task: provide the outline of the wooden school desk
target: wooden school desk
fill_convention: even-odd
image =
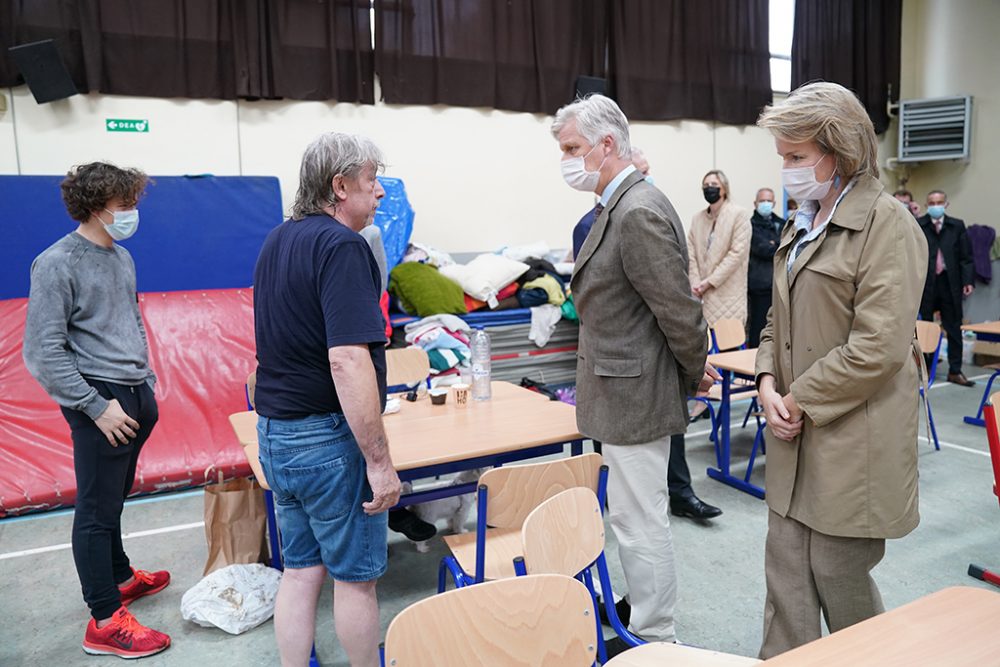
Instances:
[[[937,592],[762,662],[762,667],[905,667],[915,666],[974,667],[1000,664],[1000,593],[972,587],[951,587]]]
[[[989,342],[1000,342],[1000,322],[985,322],[961,326],[963,331],[970,331],[976,334],[977,340]],[[983,409],[991,393],[991,389],[995,380],[1000,374],[1000,367],[993,365],[985,367],[994,371],[986,384],[976,416],[964,416],[964,422],[982,427],[986,424],[983,419]]]
[[[716,446],[717,468],[707,468],[708,476],[759,498],[764,498],[765,493],[764,489],[737,476],[732,475],[730,471],[731,460],[730,437],[731,400],[734,393],[738,396],[739,392],[733,392],[732,385],[734,377],[754,381],[755,375],[756,348],[725,352],[709,355],[707,360],[722,374],[722,396],[717,416],[719,427]],[[754,386],[748,386],[747,390],[753,390]]]
[[[465,409],[456,408],[453,395],[449,395],[445,405],[434,406],[426,395],[415,402],[401,401],[400,412],[383,417],[393,463],[402,481],[422,479],[459,471],[499,465],[514,461],[553,454],[562,453],[565,444],[570,444],[573,456],[582,453],[582,437],[577,429],[575,407],[506,382],[492,382],[492,399],[484,402],[471,401]],[[232,414],[229,419],[258,479],[264,480],[257,458],[257,413],[250,411]],[[477,485],[473,483],[418,491],[401,498],[399,507],[474,491]]]

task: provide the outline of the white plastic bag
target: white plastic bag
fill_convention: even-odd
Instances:
[[[181,603],[182,618],[206,627],[217,627],[231,634],[238,635],[263,623],[273,615],[276,596],[281,577],[280,571],[262,564],[235,564],[213,571],[183,595]]]

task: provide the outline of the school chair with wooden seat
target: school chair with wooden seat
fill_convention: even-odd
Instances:
[[[428,356],[426,351],[418,347],[409,347],[407,348],[391,348],[386,350],[386,377],[387,391],[391,393],[413,389],[424,383],[430,388],[430,365]]]
[[[709,330],[709,354],[741,349],[746,349],[746,335],[743,323],[739,319],[726,318],[718,320]],[[746,427],[750,417],[755,417],[759,434],[762,428],[762,421],[758,415],[757,391],[746,381],[738,379],[731,384],[732,396],[736,396],[738,400],[750,399],[751,403],[744,417],[741,427]],[[722,400],[722,385],[717,381],[710,389],[707,396],[693,399],[706,405],[712,426],[709,438],[718,448],[718,436],[719,424],[714,405]]]
[[[583,486],[603,498],[607,477],[607,468],[598,454],[592,453],[533,464],[505,466],[488,470],[480,477],[477,493],[476,532],[443,537],[452,554],[441,559],[438,578],[438,592],[444,592],[449,571],[456,587],[516,576],[512,561],[521,555],[521,530],[526,517],[541,503],[566,489]]]
[[[597,641],[591,596],[585,586],[571,577],[553,574],[539,574],[496,581],[457,589],[416,602],[399,613],[389,625],[383,649],[382,665],[392,667],[467,667],[473,665],[496,667],[581,667],[594,665],[597,657]]]
[[[938,323],[919,320],[916,323],[916,336],[921,353],[930,358],[930,362],[928,366],[928,377],[926,385],[928,391],[933,384],[935,379],[943,333]],[[940,450],[936,428],[934,423],[929,394],[921,383],[919,390],[919,395],[925,402],[930,433],[936,450]]]
[[[593,582],[591,568],[597,566],[602,591],[611,591],[611,584],[604,552],[605,542],[605,530],[602,512],[603,502],[592,490],[584,487],[575,487],[562,492],[546,500],[533,510],[525,520],[521,532],[523,556],[514,560],[515,570],[519,576],[545,573],[572,576],[586,585],[592,596],[599,644],[599,660],[603,663],[607,660],[596,593]],[[630,647],[645,644],[643,640],[629,632],[617,615],[612,595],[603,595],[605,609],[612,628]]]
[[[994,479],[993,492],[1000,501],[1000,412],[996,408],[997,403],[1000,402],[1000,392],[993,394],[984,407],[984,416],[988,443]],[[982,566],[970,564],[968,570],[968,575],[1000,587],[1000,573],[991,571]]]

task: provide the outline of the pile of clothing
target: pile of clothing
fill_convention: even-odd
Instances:
[[[470,326],[458,317],[448,314],[441,314],[427,317],[404,326],[405,339],[408,344],[417,346],[427,351],[432,374],[440,373],[451,369],[469,360],[471,356],[469,341]]]
[[[530,337],[540,347],[545,344],[560,319],[578,320],[566,279],[573,268],[571,264],[556,264],[535,255],[557,257],[544,244],[504,249],[500,252],[480,255],[467,264],[457,264],[450,255],[426,245],[414,242],[409,247],[400,264],[393,268],[390,274],[389,291],[393,296],[396,307],[404,313],[425,318],[441,314],[459,315],[481,310],[532,309],[532,333]]]

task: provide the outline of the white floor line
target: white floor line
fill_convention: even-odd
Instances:
[[[989,452],[951,443],[946,442],[939,439],[938,444],[943,448],[947,448],[954,449],[987,457],[991,457]],[[926,436],[918,436],[919,440],[933,444]]]
[[[204,526],[204,521],[176,525],[162,528],[154,529],[123,534],[122,539],[127,539],[174,532],[196,528],[200,528]],[[69,543],[65,543],[55,545],[5,553],[0,553],[0,560],[15,558],[68,549],[73,546]]]
[[[953,387],[958,386],[949,382],[945,379],[946,380],[936,380],[934,384],[928,389],[931,390],[950,386]],[[966,378],[972,381],[989,378],[993,373],[984,374],[976,375]]]

